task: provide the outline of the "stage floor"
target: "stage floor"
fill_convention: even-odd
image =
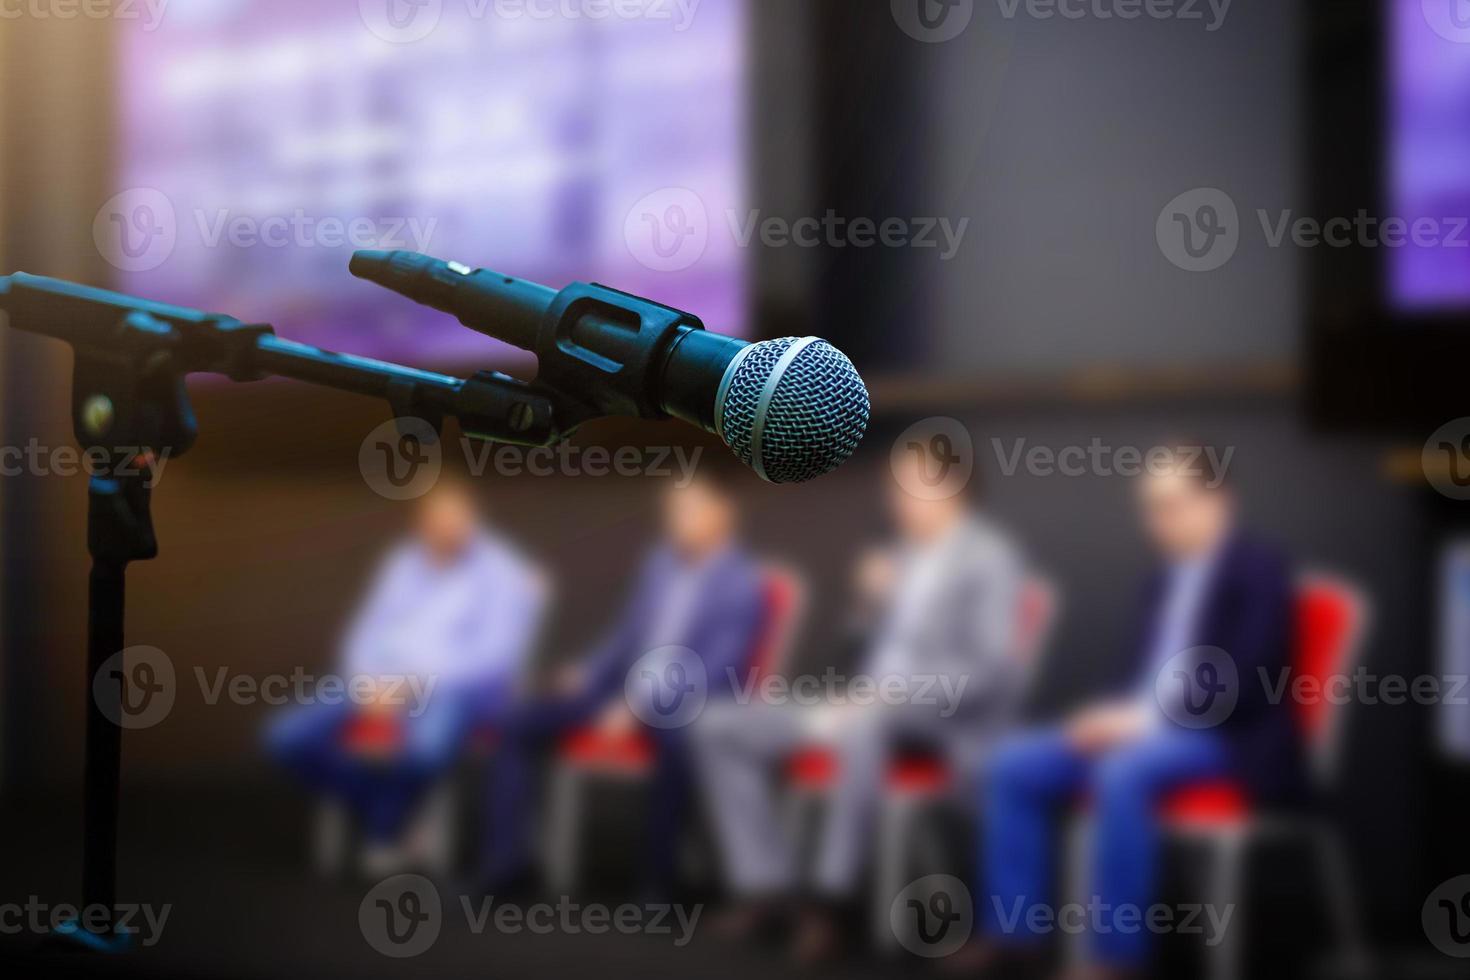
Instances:
[[[80,800],[77,796],[9,793],[0,798],[0,976],[43,976],[227,978],[434,976],[532,980],[560,977],[729,980],[795,980],[815,975],[792,964],[777,947],[730,945],[707,928],[717,909],[705,907],[686,945],[674,944],[681,927],[670,915],[670,933],[626,935],[554,928],[547,934],[498,930],[491,921],[476,931],[460,900],[467,892],[471,912],[480,912],[483,896],[470,892],[463,881],[440,881],[442,930],[427,951],[411,958],[391,958],[374,949],[359,922],[359,910],[373,882],[331,881],[309,870],[309,810],[306,802],[267,774],[229,784],[205,778],[147,787],[125,778],[118,901],[148,906],[156,918],[168,907],[157,941],[120,955],[58,950],[13,927],[29,902],[46,908],[80,899]],[[816,973],[850,980],[943,975],[919,958],[874,955],[866,943],[855,943],[852,955]],[[1380,959],[1383,975],[1402,980],[1431,980],[1460,975],[1447,959],[1415,955]],[[615,907],[629,897],[587,893],[568,900]],[[556,896],[519,896],[510,903],[523,909],[540,901],[560,915]],[[1328,969],[1315,974],[1328,980],[1336,975]]]
[[[308,814],[305,805],[265,780],[253,787],[128,787],[124,799],[118,902],[151,906],[156,917],[169,906],[157,943],[120,955],[57,952],[26,934],[0,935],[0,961],[26,971],[15,975],[57,975],[251,978],[293,976],[422,976],[541,980],[553,976],[636,976],[643,980],[686,980],[693,973],[714,980],[759,976],[764,980],[811,975],[786,965],[775,949],[735,948],[697,927],[687,945],[675,946],[679,925],[670,915],[670,935],[570,934],[561,927],[548,934],[498,932],[492,923],[476,934],[460,902],[463,882],[440,882],[443,928],[430,949],[411,959],[394,959],[377,952],[363,935],[357,912],[371,885],[324,880],[308,870]],[[0,903],[15,906],[38,901],[49,908],[80,898],[79,799],[59,796],[21,797],[0,798],[0,832],[5,842],[5,859],[0,864]],[[917,964],[868,958],[867,953],[832,968],[846,979],[909,974]],[[616,897],[576,896],[576,901],[617,906]],[[555,906],[558,899],[525,896],[512,903],[522,907],[541,900]],[[471,895],[472,909],[480,910],[482,896]]]

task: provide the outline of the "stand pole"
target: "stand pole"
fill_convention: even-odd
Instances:
[[[116,933],[116,874],[121,746],[124,723],[134,705],[127,666],[114,656],[124,649],[125,573],[129,561],[150,559],[158,553],[150,515],[150,491],[141,475],[115,476],[93,475],[88,486],[88,549],[92,559],[88,596],[87,698],[84,773],[83,915],[70,932],[71,938],[96,948],[111,950],[126,947],[129,936]]]
[[[125,563],[95,557],[89,579],[87,702],[85,743],[83,887],[84,906],[92,916],[97,908],[106,909],[103,932],[110,937],[114,926],[119,778],[124,680],[97,676],[114,654],[123,649],[125,584]]]

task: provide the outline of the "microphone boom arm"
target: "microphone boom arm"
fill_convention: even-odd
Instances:
[[[318,348],[276,336],[271,326],[154,302],[51,278],[18,273],[0,279],[0,306],[13,328],[63,339],[75,349],[73,413],[77,439],[84,448],[125,445],[180,454],[192,444],[195,431],[182,380],[189,373],[218,373],[242,383],[273,375],[387,400],[396,416],[421,418],[439,431],[445,417],[455,416],[468,436],[537,447],[559,441],[600,412],[559,391],[489,370],[461,378]],[[154,426],[142,426],[133,411],[142,400],[151,403]]]
[[[83,908],[107,910],[100,922],[79,917],[59,932],[89,949],[117,949],[129,943],[114,921],[124,673],[115,657],[124,649],[125,574],[127,563],[155,558],[158,549],[151,518],[149,469],[138,464],[151,454],[179,455],[192,446],[198,431],[184,381],[190,372],[220,373],[240,383],[277,375],[331,388],[387,399],[396,417],[424,419],[440,434],[444,417],[455,416],[468,436],[527,445],[554,444],[600,411],[552,389],[486,370],[464,379],[347,354],[334,353],[277,337],[270,326],[145,300],[52,278],[17,273],[0,278],[0,306],[11,327],[64,340],[74,348],[71,402],[74,432],[93,470],[88,485],[88,551],[92,561],[89,584],[83,835]]]

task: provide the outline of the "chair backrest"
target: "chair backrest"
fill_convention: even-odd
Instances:
[[[1370,610],[1368,599],[1359,589],[1342,579],[1319,573],[1311,573],[1299,579],[1295,600],[1294,644],[1292,678],[1312,678],[1321,696],[1299,699],[1294,704],[1295,718],[1319,776],[1329,776],[1334,769],[1343,730],[1344,705],[1333,703],[1326,686],[1336,677],[1350,677],[1357,665]]]
[[[1036,663],[1046,646],[1057,618],[1060,603],[1058,590],[1051,580],[1038,574],[1027,578],[1019,588],[1016,624],[1015,656],[1029,666]]]
[[[1023,581],[1018,591],[1013,654],[1022,667],[1016,693],[1018,709],[1034,700],[1036,685],[1040,677],[1043,655],[1059,616],[1060,606],[1060,592],[1052,580],[1044,576],[1032,574]]]
[[[749,663],[758,681],[768,675],[782,672],[794,639],[805,611],[807,591],[806,583],[800,573],[788,566],[771,563],[763,568],[764,614],[765,618]]]
[[[404,739],[404,728],[402,720],[397,714],[384,714],[357,712],[341,728],[338,734],[338,744],[349,752],[364,753],[393,753],[401,749]]]

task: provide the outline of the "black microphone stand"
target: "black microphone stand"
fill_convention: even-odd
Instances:
[[[0,306],[14,328],[63,339],[74,347],[71,402],[74,433],[87,459],[105,461],[89,478],[87,543],[92,562],[88,590],[87,690],[84,785],[83,910],[94,910],[84,921],[103,923],[100,930],[83,928],[81,916],[66,935],[94,949],[117,949],[128,943],[114,922],[122,722],[128,677],[120,670],[99,682],[98,672],[124,647],[125,574],[129,562],[153,559],[158,551],[150,510],[149,456],[179,456],[193,444],[198,431],[183,379],[191,372],[219,373],[241,383],[275,375],[388,400],[396,418],[424,420],[439,434],[446,416],[456,416],[467,436],[532,446],[553,444],[598,412],[551,389],[488,371],[463,379],[315,348],[276,337],[269,326],[162,304],[45,277],[18,273],[0,279]],[[399,427],[401,439],[416,439],[423,426]]]

